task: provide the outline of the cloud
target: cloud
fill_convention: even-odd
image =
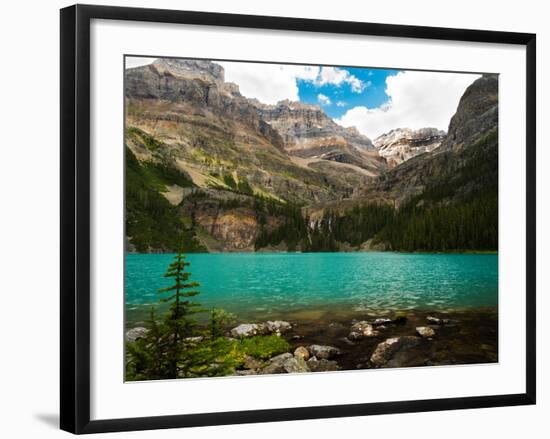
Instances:
[[[322,105],[326,106],[331,105],[331,101],[329,97],[321,93],[317,95],[317,98],[321,105]]]
[[[150,64],[156,60],[158,58],[142,57],[126,57],[125,60],[125,68],[132,68]]]
[[[384,133],[396,128],[406,128],[417,129],[425,127],[434,127],[440,129],[447,130],[451,118],[455,112],[460,99],[466,88],[481,75],[428,72],[404,71],[386,78],[386,93],[390,99],[383,105],[376,108],[368,108],[364,106],[357,106],[348,110],[342,117],[335,121],[346,127],[355,126],[359,131],[373,139]]]
[[[248,98],[257,98],[261,103],[272,104],[276,104],[278,101],[287,99],[298,102],[299,98],[297,80],[314,81],[319,74],[319,67],[287,65],[235,62],[216,62],[224,68],[225,72],[225,80],[229,82],[233,82],[239,85],[241,93]]]
[[[371,85],[370,81],[365,83],[353,75],[349,73],[349,71],[343,69],[332,67],[322,67],[318,76],[315,81],[316,85],[321,86],[329,84],[339,86],[345,83],[350,85],[352,91],[356,93],[360,93],[367,87]]]
[[[305,81],[317,87],[331,85],[339,87],[347,83],[353,92],[359,93],[371,85],[371,81],[363,82],[346,70],[333,67],[306,66],[237,62],[217,62],[225,69],[225,80],[239,85],[241,93],[248,98],[255,98],[266,104],[275,104],[279,101],[287,99],[293,101],[299,101],[299,95],[298,80]]]
[[[347,102],[341,101],[337,101],[336,104],[337,107],[344,107],[348,105]]]

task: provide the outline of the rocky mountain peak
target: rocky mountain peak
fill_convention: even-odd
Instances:
[[[159,58],[153,62],[152,66],[157,69],[161,73],[168,73],[179,78],[192,79],[196,78],[215,82],[224,83],[224,69],[220,65],[208,60],[169,58]]]
[[[488,131],[498,126],[498,75],[494,74],[485,74],[467,88],[460,100],[456,113],[451,119],[449,126],[448,135],[441,147],[445,149],[451,149],[460,150],[466,145],[472,143],[486,135]],[[471,117],[473,113],[477,116],[475,118]]]
[[[397,128],[379,136],[373,141],[374,145],[378,150],[381,156],[385,157],[387,161],[391,166],[395,166],[420,154],[431,151],[440,146],[446,135],[444,131],[433,128],[422,128],[417,130],[413,130],[409,128]]]

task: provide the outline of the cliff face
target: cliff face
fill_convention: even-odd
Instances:
[[[446,135],[444,131],[439,130],[435,128],[424,128],[417,130],[412,130],[408,128],[400,128],[392,130],[378,137],[374,141],[374,145],[378,150],[379,154],[386,159],[388,165],[394,167],[418,155],[431,151],[440,146]]]
[[[178,117],[169,110],[178,110],[181,106],[192,107],[194,114],[208,116],[208,111],[218,116],[239,122],[255,132],[260,134],[276,147],[282,147],[282,141],[279,135],[266,123],[259,116],[255,108],[250,101],[241,95],[236,84],[224,82],[224,72],[222,67],[209,61],[169,59],[159,59],[150,65],[129,69],[126,73],[125,93],[127,98],[137,100],[153,100],[162,101],[173,104],[163,106],[164,114],[152,114],[151,117],[166,117],[178,121]],[[147,118],[147,113],[142,116]]]
[[[484,75],[468,87],[461,99],[455,114],[450,121],[448,133],[439,147],[430,152],[418,156],[404,162],[379,177],[378,182],[364,192],[370,195],[382,196],[395,200],[399,203],[419,194],[429,186],[434,186],[443,184],[456,186],[455,197],[460,196],[486,186],[495,184],[498,180],[498,75]]]
[[[281,104],[279,117],[275,117],[277,111],[241,95],[237,85],[225,82],[223,67],[209,61],[170,59],[159,59],[150,65],[127,69],[125,80],[126,112],[126,145],[143,168],[140,172],[147,176],[150,168],[160,169],[172,177],[165,179],[168,184],[151,187],[176,208],[176,215],[185,220],[192,215],[193,221],[187,225],[204,247],[213,250],[250,250],[260,229],[265,231],[285,219],[269,211],[260,226],[254,218],[258,210],[249,211],[254,195],[276,202],[286,201],[297,204],[310,204],[348,197],[378,174],[385,166],[385,162],[372,147],[369,139],[355,131],[338,126],[318,108],[289,103]],[[202,192],[205,198],[191,207],[187,206],[180,185],[172,178],[176,173]],[[141,216],[138,211],[135,217],[152,219],[154,212]],[[239,194],[240,200],[228,199],[228,193]],[[142,236],[149,236],[141,227]],[[156,176],[150,184],[156,186]]]
[[[345,128],[337,124],[325,114],[319,106],[286,101],[281,101],[276,106],[258,105],[258,109],[262,119],[269,123],[283,138],[285,149],[290,155],[308,159],[333,161],[356,166],[369,171],[375,175],[386,168],[386,162],[377,152],[369,138],[361,134],[354,128]]]
[[[190,251],[252,251],[263,247],[283,249],[299,249],[304,243],[313,245],[311,233],[327,211],[341,211],[376,200],[388,205],[399,206],[416,197],[419,203],[428,202],[427,193],[439,187],[438,203],[448,203],[484,188],[494,189],[497,180],[498,122],[498,77],[485,75],[467,89],[449,126],[448,134],[429,128],[418,130],[396,129],[372,141],[352,128],[342,128],[326,115],[321,107],[286,101],[273,105],[265,105],[241,95],[237,85],[225,82],[223,67],[209,61],[161,59],[150,65],[126,70],[126,125],[127,177],[128,247],[143,251],[173,251],[176,236],[184,236]],[[341,229],[353,233],[356,227],[344,224]],[[132,166],[132,178],[128,177],[128,159]]]

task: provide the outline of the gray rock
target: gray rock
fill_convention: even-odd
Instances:
[[[289,322],[277,320],[278,321],[267,321],[265,325],[267,331],[271,333],[282,334],[289,331],[292,327],[292,326]]]
[[[259,369],[262,365],[263,363],[259,360],[251,356],[247,356],[243,365],[244,369]]]
[[[312,357],[311,359],[307,361],[307,365],[312,372],[319,372],[336,371],[340,369],[337,362],[332,360],[322,359],[317,359],[316,357]]]
[[[311,372],[305,360],[301,358],[292,357],[284,361],[283,366],[284,370],[288,373],[298,373]]]
[[[286,373],[285,364],[286,361],[294,358],[292,354],[288,353],[284,353],[272,358],[271,358],[263,368],[259,370],[259,374],[271,374]]]
[[[330,359],[340,354],[340,350],[335,347],[324,345],[309,345],[308,349],[311,355],[316,357],[318,359]]]
[[[308,350],[304,346],[300,346],[296,348],[294,352],[294,357],[296,358],[300,358],[306,361],[310,358],[310,354]]]
[[[451,323],[450,319],[434,317],[435,316],[429,316],[425,319],[427,320],[429,324],[443,326],[441,325],[445,325]]]
[[[389,318],[376,318],[372,324],[374,326],[388,325],[394,322]]]
[[[420,337],[410,336],[397,337],[389,338],[383,342],[378,344],[370,358],[370,362],[372,366],[377,367],[385,366],[386,365],[399,368],[402,358],[396,361],[392,361],[398,353],[405,351],[418,345],[421,341]]]
[[[246,324],[241,324],[231,330],[231,335],[236,338],[242,338],[251,337],[257,335],[261,333],[263,328],[259,325],[255,323],[244,323]]]
[[[435,332],[433,329],[427,326],[419,326],[421,327],[416,327],[416,333],[422,337],[425,338],[429,338],[434,337],[436,333]]]
[[[136,327],[131,329],[126,332],[126,340],[129,342],[135,342],[137,339],[145,337],[148,331],[148,329],[144,327]]]

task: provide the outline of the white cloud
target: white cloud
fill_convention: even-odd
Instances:
[[[344,107],[348,105],[347,102],[341,101],[337,101],[336,104],[337,107]]]
[[[447,130],[451,117],[455,112],[460,99],[465,90],[480,75],[428,72],[405,71],[386,78],[386,93],[390,98],[388,102],[380,107],[370,109],[364,106],[357,106],[347,111],[337,122],[346,127],[353,126],[357,127],[359,131],[373,139],[395,128],[405,128],[418,129],[424,127],[434,127],[440,129]]]
[[[126,57],[125,60],[125,68],[132,68],[150,64],[156,60],[158,58],[142,57]]]
[[[299,101],[297,79],[301,79],[310,81],[314,81],[319,73],[319,67],[271,64],[234,62],[217,62],[225,69],[225,80],[229,82],[233,82],[239,85],[241,93],[248,98],[257,98],[261,103],[272,104],[276,104],[278,101],[288,99],[292,101]]]
[[[216,62],[224,68],[226,81],[238,84],[243,95],[249,98],[255,98],[266,104],[274,104],[281,100],[299,101],[297,80],[304,80],[318,87],[326,85],[333,85],[337,87],[347,83],[353,92],[359,93],[372,84],[370,81],[364,82],[343,69],[332,67],[305,66],[236,62]]]
[[[317,95],[317,98],[321,105],[325,105],[326,106],[331,105],[331,101],[329,97],[321,93]]]
[[[316,85],[321,86],[328,84],[339,86],[345,83],[349,84],[353,92],[358,93],[362,92],[367,87],[371,85],[370,81],[365,83],[353,75],[349,73],[349,71],[333,67],[322,67],[320,72],[315,81]]]

